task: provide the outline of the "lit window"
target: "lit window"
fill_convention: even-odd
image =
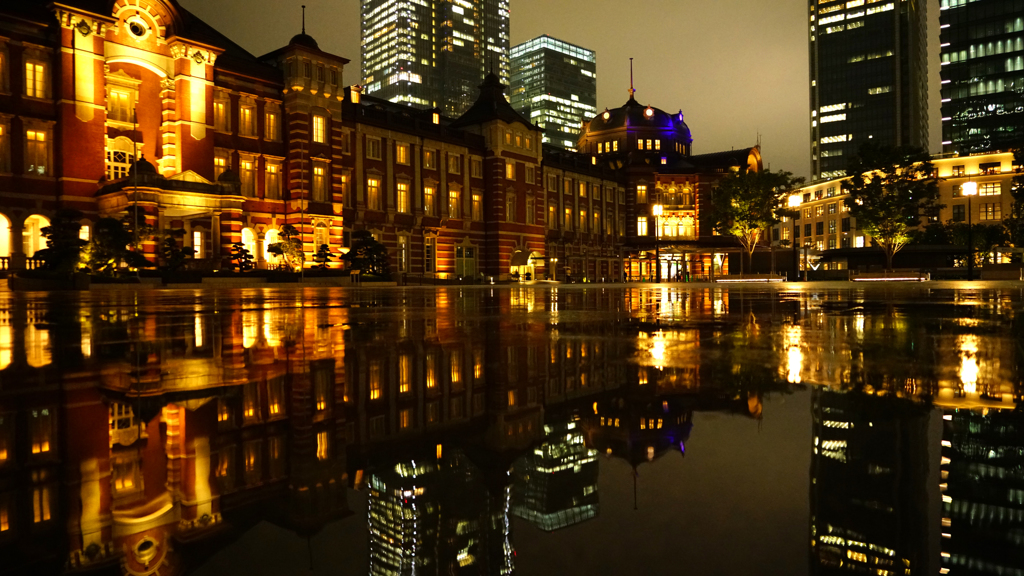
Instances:
[[[396,145],[396,163],[405,165],[409,164],[409,145],[404,143],[400,143]]]
[[[122,122],[132,122],[132,109],[131,94],[127,91],[115,90],[111,90],[108,95],[107,108],[107,116],[108,120]]]
[[[425,169],[436,169],[436,158],[437,152],[433,150],[423,150],[424,158],[423,163]]]
[[[461,217],[461,209],[460,211],[461,204],[460,191],[456,189],[451,189],[449,192],[449,202],[448,206],[449,210],[449,217],[457,219]]]
[[[425,186],[423,194],[423,206],[424,214],[430,216],[434,215],[435,209],[435,188],[432,186]]]
[[[46,98],[46,82],[45,67],[42,63],[34,62],[26,62],[25,89],[26,96],[38,98]]]
[[[401,213],[409,213],[409,184],[404,182],[398,182],[396,192],[397,200],[397,211]]]
[[[454,174],[461,174],[461,155],[455,154],[449,154],[448,159],[448,172]]]
[[[320,163],[315,163],[313,169],[313,200],[319,202],[325,202],[329,201],[328,197],[327,174],[326,166]]]
[[[27,173],[37,175],[44,175],[48,173],[49,157],[48,150],[49,152],[48,136],[46,132],[42,130],[26,130],[26,156],[25,161]]]
[[[648,224],[646,216],[642,216],[637,218],[637,232],[638,236],[646,236],[648,233]]]
[[[409,429],[412,425],[412,410],[407,408],[400,411],[399,416],[399,427],[402,429]]]
[[[281,165],[275,162],[267,162],[265,172],[265,198],[270,199],[280,199],[281,195]]]
[[[367,178],[367,206],[369,209],[378,210],[380,209],[380,180],[376,178]]]
[[[195,252],[195,259],[201,259],[205,257],[205,252],[204,248],[203,235],[202,231],[198,230],[194,230],[192,234],[192,247]]]
[[[476,193],[472,195],[472,219],[475,221],[482,221],[482,197],[480,193]]]
[[[37,488],[33,492],[33,515],[34,523],[39,523],[51,520],[50,488],[46,486]]]
[[[316,143],[326,143],[326,120],[324,116],[318,115],[313,115],[313,141]]]
[[[516,168],[515,163],[511,161],[506,161],[506,179],[511,180],[515,180],[516,176]]]
[[[255,193],[254,162],[250,160],[240,160],[240,172],[241,190],[243,195],[249,197],[254,197]]]
[[[265,117],[264,136],[266,140],[274,141],[278,139],[278,114],[276,110],[266,112]]]
[[[648,202],[647,195],[647,185],[637,185],[637,203],[644,204]]]
[[[228,159],[226,155],[222,154],[219,154],[214,157],[214,181],[218,180],[221,175],[228,169]]]
[[[255,124],[255,107],[251,105],[242,105],[239,109],[239,132],[241,136],[251,137],[256,135]]]

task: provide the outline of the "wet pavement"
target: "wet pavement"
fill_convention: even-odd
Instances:
[[[350,289],[285,288],[0,294],[0,573],[263,574],[694,574],[973,573],[1024,574],[1024,413],[1016,409],[1024,393],[1024,291],[1016,284],[836,285],[765,286],[583,286]]]

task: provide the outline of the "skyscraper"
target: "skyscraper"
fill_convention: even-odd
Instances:
[[[926,6],[922,0],[900,2],[881,0],[810,0],[810,103],[812,178],[825,179],[844,175],[849,158],[866,142],[871,140],[882,145],[909,145],[928,148]]]
[[[440,108],[445,115],[460,116],[475,101],[478,87],[486,74],[492,69],[506,85],[509,80],[509,0],[455,0],[430,4],[405,0],[362,0],[362,78],[366,93],[393,102],[423,108]]]
[[[543,141],[570,150],[575,150],[582,123],[596,115],[597,96],[596,57],[593,51],[544,35],[512,47],[512,85],[510,102],[514,108],[543,130]]]
[[[964,0],[941,0],[940,24],[943,134],[943,151],[965,154],[1003,150],[1020,145],[1024,137],[1024,30],[1024,18],[1021,14],[1021,3],[1013,0],[985,0],[968,2]]]

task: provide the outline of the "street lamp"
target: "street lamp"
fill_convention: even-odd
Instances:
[[[663,212],[663,206],[660,204],[656,204],[652,206],[652,214],[655,218],[655,234],[656,240],[655,244],[656,252],[656,282],[661,284],[662,278],[661,273],[660,250],[660,223],[659,219]]]
[[[968,281],[973,281],[974,253],[972,224],[971,203],[971,197],[977,195],[977,183],[970,181],[962,185],[961,190],[962,195],[966,196],[968,200],[968,220],[968,259],[967,263],[968,277]]]

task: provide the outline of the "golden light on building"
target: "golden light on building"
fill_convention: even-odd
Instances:
[[[802,368],[804,357],[801,347],[802,335],[803,337],[801,326],[792,325],[786,327],[785,336],[785,341],[787,364],[787,379],[789,383],[798,384],[802,381]]]
[[[979,372],[979,365],[977,356],[978,350],[978,339],[976,335],[970,334],[959,336],[958,341],[960,357],[960,364],[958,372],[958,376],[961,382],[964,392],[968,394],[973,394],[977,392],[977,388]]]
[[[317,433],[317,458],[320,460],[327,460],[329,457],[329,435],[327,431],[321,431]]]

